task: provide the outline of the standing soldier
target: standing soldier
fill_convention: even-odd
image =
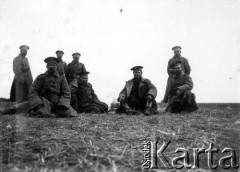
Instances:
[[[184,73],[188,75],[190,75],[191,69],[187,59],[181,56],[181,48],[180,46],[176,46],[172,48],[173,52],[174,52],[174,56],[168,61],[167,71],[169,76],[167,82],[167,84],[164,97],[163,100],[164,103],[167,103],[168,101],[169,84],[169,82],[172,77],[171,73],[172,67],[173,64],[177,61],[181,61],[181,63],[183,67]]]
[[[49,57],[44,60],[47,64],[47,69],[48,69],[45,73],[38,76],[33,83],[29,92],[29,102],[31,110],[30,114],[34,116],[42,117],[43,116],[54,116],[56,115],[62,117],[72,117],[77,116],[77,114],[75,110],[71,107],[70,102],[71,96],[68,84],[64,75],[60,75],[57,71],[57,69],[58,59],[54,57]]]
[[[193,87],[193,83],[191,78],[188,74],[184,73],[184,68],[180,60],[177,62],[172,64],[173,68],[171,72],[172,77],[169,82],[168,102],[168,105],[166,109],[166,112],[177,113],[184,112],[182,111],[188,112],[192,112],[198,109],[198,107],[195,100],[195,96],[191,91]]]
[[[65,63],[62,59],[64,52],[61,50],[57,50],[56,53],[57,57],[59,61],[58,66],[57,64],[58,73],[61,75],[65,74],[65,71],[67,66],[66,61]]]
[[[67,65],[67,67],[65,73],[66,78],[69,84],[69,86],[72,93],[72,85],[77,82],[77,81],[79,77],[82,72],[86,72],[86,69],[83,63],[80,63],[79,61],[81,54],[76,52],[72,54],[73,58],[73,61]]]
[[[132,114],[132,112],[137,112],[135,111],[143,112],[145,116],[146,115],[154,114],[158,113],[157,108],[156,100],[155,99],[157,95],[157,91],[156,87],[152,84],[150,80],[143,78],[142,77],[142,66],[136,66],[130,69],[134,71],[133,72],[134,78],[126,82],[126,84],[124,88],[120,93],[118,99],[120,103],[120,107],[118,108],[116,112],[119,113],[123,113]]]
[[[95,93],[91,84],[89,83],[88,82],[88,76],[89,72],[84,72],[80,74],[80,77],[77,84],[76,82],[74,85],[76,88],[76,95],[74,96],[72,96],[72,107],[78,112],[83,113],[81,112],[92,113],[107,113],[108,109],[108,105],[105,103],[100,101]]]
[[[29,49],[29,46],[25,45],[21,45],[23,46],[20,46],[20,54],[14,59],[13,64],[13,70],[15,75],[14,78],[11,89],[10,96],[10,101],[15,101],[18,103],[20,103],[28,100],[28,93],[31,86],[33,80],[32,76],[31,71],[28,60],[26,56]]]

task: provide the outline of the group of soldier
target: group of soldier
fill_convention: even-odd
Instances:
[[[108,113],[108,105],[105,103],[99,100],[93,89],[92,85],[88,81],[88,77],[89,73],[86,69],[84,64],[79,62],[81,54],[76,52],[72,54],[73,58],[73,61],[67,65],[63,60],[64,51],[60,50],[56,51],[56,57],[49,57],[44,60],[46,64],[47,70],[45,73],[41,74],[33,81],[30,66],[26,56],[29,49],[28,45],[22,45],[20,48],[20,54],[13,60],[13,69],[15,76],[12,84],[10,96],[10,101],[14,101],[18,102],[15,106],[1,111],[1,113],[22,112],[28,112],[29,116],[46,117],[74,117],[78,115],[78,113]],[[175,113],[179,113],[184,111],[188,112],[192,112],[198,109],[195,99],[195,95],[191,91],[193,84],[190,74],[191,69],[187,60],[187,59],[181,56],[181,46],[176,46],[172,48],[175,56],[169,60],[167,70],[169,76],[163,102],[168,103],[166,110],[168,112]],[[157,102],[156,104],[157,89],[155,85],[148,79],[142,77],[142,66],[136,66],[130,69],[133,71],[133,79],[127,81],[117,100],[120,102],[119,106],[116,110],[116,113],[137,114],[142,113],[147,116],[158,113]]]

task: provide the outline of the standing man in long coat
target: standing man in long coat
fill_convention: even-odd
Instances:
[[[95,92],[93,89],[92,84],[88,83],[88,76],[89,72],[83,72],[80,74],[80,78],[78,79],[78,83],[73,84],[76,90],[75,93],[76,94],[72,96],[72,103],[71,101],[72,106],[77,112],[82,113],[82,112],[89,113],[107,113],[108,111],[108,105],[105,103],[100,101],[95,93]]]
[[[191,77],[183,71],[184,67],[181,62],[182,61],[179,61],[172,64],[173,68],[171,73],[172,77],[169,83],[168,101],[168,105],[165,112],[178,113],[185,111],[188,112],[192,112],[198,109],[198,107],[195,100],[195,96],[191,91],[193,87],[193,83]]]
[[[73,61],[67,65],[67,67],[65,73],[66,78],[69,84],[70,89],[72,92],[72,85],[77,82],[78,78],[79,78],[81,73],[86,72],[86,69],[84,64],[79,62],[81,54],[76,52],[72,54],[73,58]]]
[[[156,100],[155,99],[157,95],[157,91],[156,87],[152,84],[150,80],[142,77],[142,66],[136,66],[130,69],[133,71],[134,78],[126,82],[125,86],[119,95],[118,100],[120,102],[120,106],[117,110],[116,112],[119,113],[123,113],[132,114],[136,112],[143,112],[145,116],[146,115],[156,114],[158,113],[157,108]]]
[[[65,74],[65,71],[67,66],[66,61],[65,63],[62,59],[64,52],[61,50],[57,50],[56,53],[57,57],[59,61],[59,63],[57,65],[58,73],[61,75]]]
[[[76,111],[72,108],[70,104],[71,98],[70,90],[68,84],[64,75],[60,75],[57,71],[57,69],[58,59],[54,57],[49,57],[44,60],[47,64],[47,69],[48,69],[45,73],[38,76],[33,83],[29,92],[29,102],[31,110],[30,114],[34,116],[42,117],[43,116],[54,116],[56,115],[60,117],[72,117],[77,116],[77,115]]]
[[[30,66],[28,60],[26,56],[29,49],[29,46],[25,45],[21,45],[23,46],[20,46],[20,53],[13,61],[13,70],[15,75],[14,78],[11,89],[10,96],[10,101],[15,101],[18,103],[20,103],[28,100],[28,93],[31,86],[33,80],[31,71]]]
[[[181,61],[182,67],[183,65],[183,69],[185,73],[185,74],[190,75],[191,69],[190,65],[189,64],[187,59],[181,56],[181,47],[179,46],[174,46],[172,49],[174,53],[174,56],[168,61],[167,72],[169,76],[167,82],[167,84],[164,97],[163,100],[164,103],[167,103],[168,101],[169,84],[170,79],[171,81],[172,76],[171,71],[173,70],[172,68],[173,64],[177,61]]]

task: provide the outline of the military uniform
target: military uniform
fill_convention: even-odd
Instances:
[[[167,108],[166,109],[167,112],[178,113],[184,111],[188,112],[192,112],[198,109],[198,107],[195,100],[195,96],[191,91],[193,87],[193,83],[191,78],[189,75],[185,74],[178,76],[173,76],[169,83],[168,104]],[[181,91],[180,92],[180,94],[177,94],[177,90]]]
[[[65,74],[65,71],[67,67],[66,61],[65,63],[63,60],[59,60],[59,63],[57,65],[57,69],[59,74],[61,75]]]
[[[76,95],[75,99],[72,104],[73,108],[78,112],[83,113],[81,112],[92,113],[90,112],[99,113],[107,113],[108,109],[108,105],[105,103],[100,101],[94,91],[91,84],[90,83],[84,84],[85,85],[79,83],[78,86],[78,88],[76,90]]]
[[[157,109],[157,105],[155,99],[157,95],[157,91],[156,87],[152,84],[150,80],[143,78],[139,79],[141,80],[130,79],[132,80],[127,81],[125,86],[121,92],[120,91],[119,97],[125,97],[124,102],[120,102],[120,106],[117,110],[116,112],[119,113],[125,113],[126,111],[126,104],[130,108],[137,111],[144,112],[144,111],[146,108],[150,108],[153,114],[154,113],[158,113]],[[147,97],[149,95],[151,95],[154,99],[148,106]]]
[[[167,102],[168,100],[169,84],[169,82],[172,76],[171,71],[172,68],[175,63],[180,61],[183,67],[184,72],[188,75],[190,75],[191,69],[190,65],[189,64],[187,59],[181,56],[175,56],[173,57],[168,61],[167,72],[169,76],[167,81],[167,85],[165,90],[164,99],[163,97],[163,102]],[[171,48],[173,49],[180,46],[176,46],[176,47]],[[180,48],[181,50],[181,47]]]
[[[65,74],[65,71],[67,66],[66,61],[65,63],[62,59],[62,57],[64,53],[62,50],[58,50],[56,51],[57,57],[59,61],[57,65],[58,73],[61,75]]]
[[[75,62],[74,59],[72,62],[67,65],[65,73],[68,83],[69,82],[73,81],[76,77],[78,75],[79,75],[81,74],[79,73],[86,72],[86,69],[84,64],[79,62]]]
[[[33,83],[31,88],[29,92],[29,103],[32,110],[40,105],[44,106],[43,107],[44,113],[50,114],[51,113],[55,114],[59,116],[76,116],[77,114],[75,110],[70,106],[70,102],[71,96],[69,87],[65,77],[63,75],[59,75],[57,71],[56,71],[52,74],[51,75],[48,71],[38,76]],[[59,106],[64,107],[64,109],[60,109],[59,111]],[[34,110],[30,113],[34,114]],[[46,58],[45,61],[46,63]]]
[[[33,80],[29,63],[27,58],[22,56],[21,54],[14,59],[13,64],[13,70],[15,75],[14,78],[11,88],[10,95],[10,99],[11,101],[15,101],[18,103],[20,103],[28,100],[28,93],[31,86]],[[24,49],[27,50],[30,48],[27,46],[21,46],[20,49]]]

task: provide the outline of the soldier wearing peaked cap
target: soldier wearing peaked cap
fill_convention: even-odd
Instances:
[[[61,50],[57,50],[56,53],[57,57],[59,61],[58,66],[57,64],[58,73],[61,75],[65,74],[65,71],[67,66],[66,61],[65,63],[62,59],[64,52]]]
[[[81,54],[77,52],[72,54],[73,58],[73,61],[67,65],[65,72],[65,75],[67,80],[69,84],[70,90],[72,90],[72,84],[77,82],[78,78],[79,78],[81,73],[84,72],[86,72],[86,69],[84,64],[79,62],[79,61]]]
[[[130,69],[133,71],[134,78],[126,82],[125,86],[119,95],[118,100],[120,102],[120,106],[117,110],[116,112],[119,113],[123,113],[132,114],[136,112],[142,112],[146,115],[149,115],[158,113],[157,109],[157,105],[155,99],[157,95],[157,91],[156,87],[152,84],[150,80],[142,77],[142,66],[136,66]]]
[[[163,100],[164,103],[168,102],[168,96],[169,86],[169,82],[171,78],[172,77],[171,72],[173,69],[172,67],[175,62],[177,61],[181,61],[182,66],[185,74],[190,75],[191,69],[190,65],[189,64],[187,59],[181,56],[181,49],[183,49],[179,46],[174,46],[172,49],[174,53],[174,55],[168,62],[167,70],[169,77],[168,76],[167,84],[164,97]]]
[[[168,105],[165,112],[178,113],[185,111],[188,112],[192,112],[198,109],[198,107],[195,100],[195,96],[191,91],[193,87],[193,84],[192,79],[189,75],[184,72],[184,68],[181,61],[180,60],[175,62],[171,65],[172,69],[171,73],[172,77],[169,82],[168,102]]]
[[[30,66],[28,60],[26,56],[29,49],[29,46],[25,45],[23,45],[19,47],[20,49],[20,53],[18,56],[14,58],[13,63],[13,70],[15,75],[14,78],[11,89],[10,94],[10,99],[11,101],[15,101],[18,103],[20,103],[28,100],[28,93],[31,86],[33,80],[31,71]]]
[[[77,116],[77,114],[75,110],[70,106],[70,101],[71,97],[70,90],[68,84],[64,75],[60,75],[57,71],[57,65],[59,62],[58,58],[53,57],[49,57],[44,60],[47,64],[47,69],[48,69],[45,73],[38,76],[33,83],[29,92],[29,102],[31,110],[30,114],[34,116],[42,117],[43,116],[51,116],[68,117],[72,117]]]
[[[81,112],[90,113],[107,113],[108,109],[108,105],[105,103],[100,101],[95,93],[93,89],[92,84],[88,83],[88,76],[89,72],[82,72],[78,81],[78,83],[73,84],[76,89],[75,95],[72,96],[72,102],[71,104],[74,109],[78,112],[83,113]]]

